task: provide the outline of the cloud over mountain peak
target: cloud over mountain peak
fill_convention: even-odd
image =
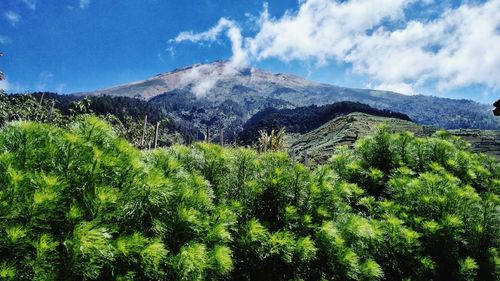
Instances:
[[[480,3],[466,2],[454,7],[445,7],[442,3],[428,0],[357,0],[344,1],[323,0],[305,0],[299,2],[298,10],[290,10],[277,19],[270,16],[266,4],[256,24],[256,32],[249,35],[234,21],[222,17],[217,25],[205,32],[196,33],[192,31],[180,33],[172,42],[190,41],[196,43],[203,41],[215,41],[222,33],[228,37],[232,45],[232,64],[236,65],[273,58],[286,62],[293,61],[311,62],[316,65],[344,63],[352,66],[350,71],[367,78],[367,84],[379,89],[403,91],[407,93],[413,93],[425,87],[440,91],[450,90],[473,85],[482,85],[495,90],[500,86],[500,49],[495,47],[500,45],[500,0],[491,0]],[[407,12],[416,6],[428,11],[440,11],[435,15],[411,19]]]

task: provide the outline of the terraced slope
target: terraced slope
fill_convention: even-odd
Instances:
[[[392,132],[400,132],[409,131],[413,133],[417,136],[431,136],[438,128],[427,126],[423,126],[412,122],[399,119],[375,116],[357,112],[335,118],[316,129],[304,134],[289,134],[286,138],[286,142],[292,154],[299,159],[303,161],[305,152],[307,151],[308,161],[313,164],[322,164],[326,162],[333,153],[336,148],[341,145],[353,146],[358,139],[364,136],[374,133],[377,127],[382,124],[386,124]],[[478,152],[483,152],[493,156],[500,157],[500,131],[470,130],[450,130],[452,134],[458,136],[471,143],[471,150]]]

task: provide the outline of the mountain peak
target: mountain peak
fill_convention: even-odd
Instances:
[[[91,92],[83,93],[79,93],[79,95],[98,95],[125,96],[139,98],[148,100],[162,94],[176,90],[192,92],[195,96],[201,98],[221,92],[220,86],[230,89],[236,86],[240,86],[260,92],[269,92],[266,90],[279,88],[296,89],[301,90],[306,87],[312,86],[318,84],[297,76],[280,73],[275,74],[256,68],[248,66],[235,66],[230,61],[224,60],[218,60],[208,64],[196,64],[159,74],[151,78],[122,85],[106,89],[102,89]]]

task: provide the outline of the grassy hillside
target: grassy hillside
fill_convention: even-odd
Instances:
[[[358,139],[373,134],[381,124],[385,124],[389,131],[401,133],[407,131],[411,132],[419,136],[424,136],[424,127],[409,121],[396,118],[390,118],[355,112],[335,118],[325,123],[318,128],[302,134],[288,134],[286,138],[287,147],[292,151],[300,158],[304,157],[303,152],[307,151],[309,158],[316,163],[326,163],[337,148],[342,145],[353,146]]]
[[[32,122],[11,123],[0,131],[0,277],[4,280],[403,280],[498,280],[500,276],[500,216],[499,212],[500,164],[491,158],[470,153],[463,141],[441,132],[435,138],[416,138],[407,133],[390,135],[383,128],[375,136],[361,140],[354,150],[339,149],[328,164],[311,170],[293,161],[285,153],[259,153],[245,148],[227,148],[199,143],[190,147],[178,146],[162,149],[140,151],[115,134],[109,125],[94,117],[87,117],[63,129]]]
[[[318,128],[302,134],[289,133],[286,137],[286,147],[296,155],[296,159],[303,161],[305,150],[311,163],[322,164],[327,162],[335,150],[341,145],[354,146],[357,140],[363,137],[373,134],[381,124],[385,124],[389,131],[396,133],[411,132],[419,137],[430,136],[436,132],[437,128],[433,127],[423,126],[409,121],[396,118],[390,118],[355,112],[335,118],[325,123]],[[470,149],[475,152],[482,152],[494,157],[500,158],[500,131],[476,130],[466,129],[468,130],[449,130],[450,134],[457,136],[471,144]]]

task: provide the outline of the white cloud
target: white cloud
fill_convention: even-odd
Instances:
[[[221,18],[216,26],[205,32],[196,34],[192,32],[182,32],[174,39],[169,41],[178,43],[184,41],[196,42],[205,41],[211,42],[217,40],[217,38],[222,32],[226,31],[226,36],[230,39],[232,48],[232,56],[229,62],[224,65],[221,73],[210,71],[202,66],[193,68],[188,75],[186,75],[180,83],[185,85],[189,84],[193,85],[192,90],[198,98],[206,95],[216,84],[221,75],[228,75],[237,71],[238,69],[247,64],[247,56],[246,51],[243,47],[243,37],[240,28],[232,21],[225,18]]]
[[[8,79],[4,79],[6,80],[0,80],[0,90],[7,92],[10,90],[9,82]]]
[[[236,64],[257,60],[276,58],[283,61],[296,61],[312,62],[318,65],[337,63],[346,63],[352,66],[353,72],[366,77],[375,88],[412,93],[427,85],[435,85],[437,90],[444,91],[475,85],[481,85],[494,89],[500,88],[500,10],[500,0],[490,0],[480,4],[471,4],[467,1],[455,8],[445,8],[441,14],[431,19],[407,20],[405,12],[411,9],[413,4],[418,2],[429,9],[435,9],[435,1],[425,0],[356,0],[346,1],[324,0],[300,0],[298,11],[288,11],[280,18],[271,18],[265,7],[257,23],[257,33],[243,39],[241,30],[235,22],[222,18],[215,27],[203,33],[183,32],[174,41],[178,43],[182,41],[200,42],[204,41],[213,42],[225,31],[232,44],[233,54],[231,61]]]
[[[91,2],[91,0],[79,0],[79,7],[80,9],[84,9],[88,8]]]
[[[58,84],[55,91],[57,92],[55,93],[61,94],[65,93],[66,87],[67,89],[67,84],[65,83],[61,83],[59,84]]]
[[[230,74],[233,70],[231,64],[226,64],[221,68],[214,67],[210,65],[201,65],[195,66],[189,70],[186,74],[182,76],[177,85],[177,87],[183,87],[191,85],[191,90],[198,98],[206,96],[211,89],[213,89],[220,78],[221,75],[225,75]]]
[[[9,85],[7,80],[1,80],[0,83],[0,90],[6,91],[6,93],[9,89]]]
[[[32,10],[36,10],[37,6],[37,0],[17,0],[20,2],[24,3],[28,8]]]
[[[48,80],[54,78],[54,74],[50,72],[46,71],[44,71],[39,74],[39,78],[42,80]]]
[[[373,86],[370,84],[367,85],[367,88],[372,88],[376,90],[386,91],[390,91],[394,92],[408,95],[412,95],[415,94],[415,90],[412,85],[402,82],[400,83],[394,83],[392,84],[388,83],[384,83]]]
[[[38,91],[42,91],[46,90],[48,84],[53,82],[54,74],[50,72],[46,71],[42,72],[39,75],[38,83],[36,85],[36,90]]]
[[[260,30],[255,37],[247,39],[248,47],[252,56],[258,59],[265,59],[273,57],[286,61],[295,60],[314,60],[321,65],[332,59],[345,57],[355,44],[357,38],[361,36],[385,19],[399,19],[404,16],[403,7],[411,1],[399,0],[356,0],[340,3],[335,1],[321,0],[305,0],[296,13],[288,12],[279,19],[270,18],[266,10],[262,13],[260,23]]]
[[[6,45],[11,43],[11,39],[8,37],[0,35],[0,44],[5,45]]]
[[[438,18],[429,22],[409,21],[405,28],[393,31],[386,31],[382,26],[371,36],[361,36],[357,38],[357,42],[351,53],[343,58],[353,64],[354,71],[368,76],[375,80],[393,84],[409,81],[417,87],[426,83],[435,82],[438,90],[449,90],[479,84],[492,88],[498,88],[500,84],[500,48],[494,46],[500,46],[500,33],[497,29],[500,25],[500,1],[494,0],[478,6],[463,5],[457,9],[447,11]]]
[[[4,19],[6,19],[12,26],[16,26],[21,20],[21,16],[15,12],[11,11],[8,11],[4,13]]]
[[[230,61],[236,66],[241,65],[246,63],[247,55],[246,55],[242,45],[243,43],[243,37],[240,29],[234,21],[229,20],[225,18],[221,18],[217,25],[205,32],[199,33],[193,33],[192,31],[180,33],[176,38],[169,41],[178,43],[184,41],[190,41],[196,43],[202,41],[215,41],[220,34],[225,31],[227,35],[231,42],[233,55]]]
[[[171,58],[175,57],[175,50],[173,46],[169,46],[162,51],[158,52],[157,56],[159,60],[163,63],[164,63],[170,58]]]
[[[7,76],[7,79],[2,81],[0,81],[0,89],[10,93],[19,93],[28,92],[32,90],[31,88],[21,84],[10,81],[9,80]]]

